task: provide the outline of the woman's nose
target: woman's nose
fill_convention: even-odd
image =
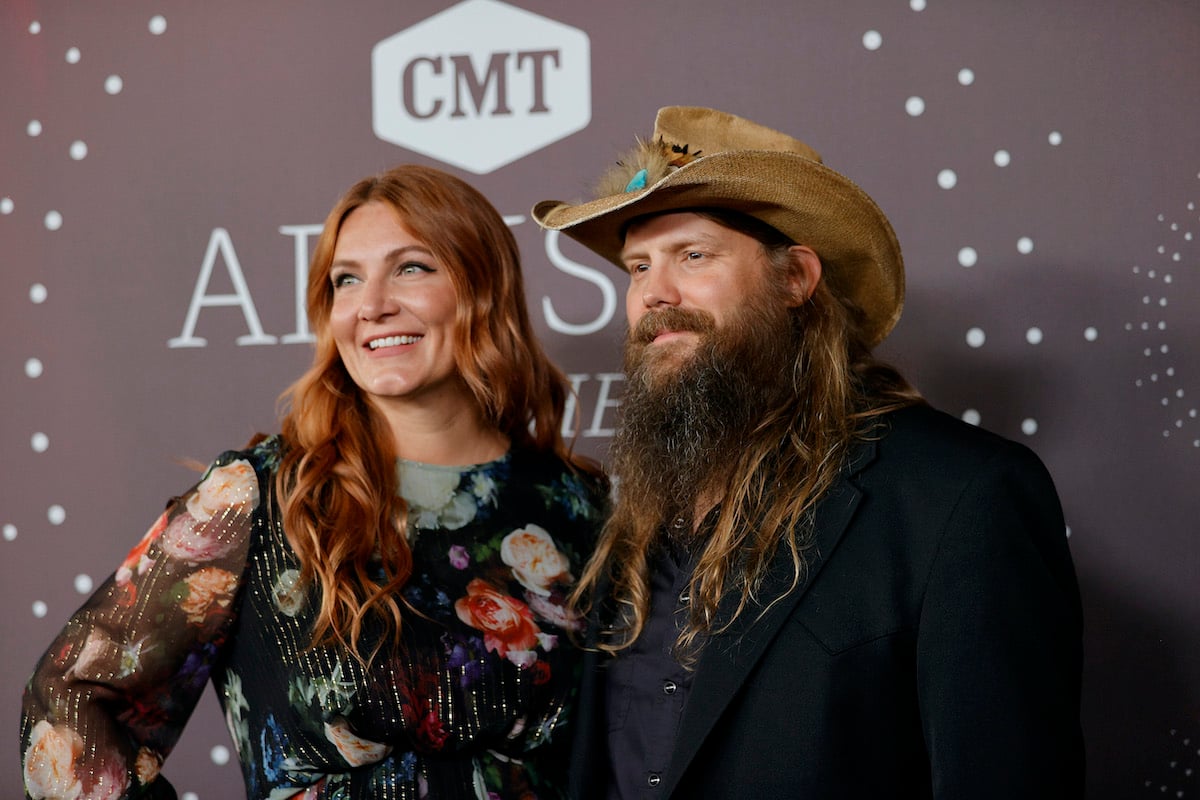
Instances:
[[[367,281],[363,287],[362,300],[359,310],[359,317],[363,320],[375,320],[394,313],[398,308],[398,304],[390,288],[384,282],[374,281]]]

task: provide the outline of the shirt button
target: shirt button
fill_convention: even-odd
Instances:
[[[674,681],[669,680],[665,680],[662,685],[662,690],[665,695],[673,695],[677,691],[678,687]]]
[[[652,773],[647,774],[647,785],[651,787],[657,787],[661,782],[661,775],[658,773]]]

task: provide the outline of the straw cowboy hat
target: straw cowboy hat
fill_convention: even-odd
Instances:
[[[871,346],[885,339],[900,316],[905,289],[901,251],[892,226],[873,200],[850,180],[822,164],[819,154],[801,141],[742,118],[708,108],[675,106],[659,109],[652,138],[642,142],[602,178],[596,199],[574,205],[558,201],[542,201],[531,212],[541,227],[562,232],[624,269],[620,258],[626,224],[635,217],[674,210],[720,208],[741,212],[765,222],[797,243],[811,247],[822,260],[824,277],[836,293],[852,301],[866,313],[863,333]]]

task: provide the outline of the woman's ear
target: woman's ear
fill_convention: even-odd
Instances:
[[[822,276],[822,267],[820,259],[814,250],[804,245],[793,245],[787,249],[793,265],[787,280],[787,285],[790,297],[789,307],[797,307],[804,304],[812,296]]]

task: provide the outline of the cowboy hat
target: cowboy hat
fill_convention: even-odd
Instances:
[[[601,180],[596,199],[574,205],[555,200],[537,203],[531,214],[541,227],[562,232],[624,269],[621,256],[626,225],[636,217],[675,210],[721,208],[744,213],[772,226],[793,241],[811,247],[823,261],[823,275],[834,291],[864,311],[863,332],[870,346],[882,342],[898,320],[903,303],[904,277],[901,251],[891,224],[873,200],[850,180],[822,164],[819,154],[801,141],[745,119],[709,108],[673,106],[659,109],[652,138],[642,142]]]

